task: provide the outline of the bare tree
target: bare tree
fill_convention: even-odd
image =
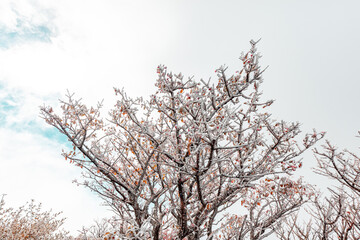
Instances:
[[[318,167],[315,171],[319,174],[330,178],[336,181],[341,186],[329,188],[329,197],[321,198],[319,195],[314,199],[313,204],[308,211],[311,216],[311,222],[306,225],[299,223],[295,215],[285,223],[288,226],[278,230],[281,239],[348,239],[360,239],[360,158],[355,154],[347,150],[342,151],[338,151],[336,147],[332,145],[327,141],[323,148],[323,152],[317,149],[313,149],[318,162]]]
[[[318,163],[317,173],[331,178],[337,181],[340,185],[340,187],[335,189],[330,189],[331,193],[330,199],[326,199],[328,206],[322,209],[327,209],[328,215],[322,214],[324,216],[320,221],[322,226],[321,229],[323,230],[322,239],[329,238],[330,235],[333,239],[360,239],[360,159],[356,154],[346,150],[339,152],[336,148],[327,141],[323,152],[321,152],[316,149],[314,150]],[[330,215],[329,220],[327,217]]]
[[[5,208],[4,196],[1,197],[0,204],[0,239],[15,240],[31,239],[35,240],[59,240],[68,239],[68,233],[60,228],[63,224],[65,219],[58,219],[60,213],[53,213],[50,211],[42,211],[41,204],[36,204],[33,200],[29,203],[22,206],[17,209],[9,208]]]
[[[119,232],[118,236],[124,239],[199,239],[203,237],[210,239],[218,239],[223,224],[230,222],[224,215],[231,205],[244,201],[244,209],[248,214],[237,213],[244,223],[237,231],[238,239],[245,235],[253,239],[261,239],[273,225],[277,223],[289,213],[296,210],[306,199],[306,195],[300,196],[304,188],[301,183],[286,178],[301,165],[300,155],[323,137],[323,133],[306,134],[302,142],[298,143],[294,139],[300,132],[298,123],[289,123],[272,119],[266,110],[274,101],[260,101],[261,93],[259,89],[262,79],[262,71],[259,65],[260,54],[256,51],[256,41],[251,41],[251,51],[241,55],[242,69],[229,77],[225,66],[215,70],[218,79],[215,83],[209,80],[197,82],[192,78],[184,79],[182,74],[174,74],[161,65],[157,68],[158,78],[156,82],[157,92],[148,100],[128,97],[123,90],[115,89],[119,99],[106,120],[100,117],[101,104],[94,108],[89,108],[71,94],[62,103],[62,114],[56,114],[50,106],[41,107],[41,113],[46,122],[56,128],[72,142],[73,150],[62,153],[66,159],[85,170],[83,175],[86,179],[82,184],[99,194],[121,219],[122,225],[126,230]],[[259,191],[269,193],[268,197],[249,193]]]
[[[302,184],[301,178],[297,181],[292,181],[289,179],[284,177],[272,179],[267,178],[251,191],[249,191],[247,197],[241,201],[241,205],[247,209],[248,213],[241,216],[233,214],[229,217],[229,221],[223,225],[219,239],[264,239],[283,227],[283,221],[287,221],[288,216],[293,216],[290,214],[297,213],[298,208],[313,197],[314,192],[311,186]]]
[[[360,158],[356,154],[346,150],[339,152],[336,147],[332,145],[327,141],[323,147],[325,151],[320,153],[315,147],[314,152],[316,157],[319,165],[316,172],[324,176],[329,177],[337,181],[353,193],[360,197]]]

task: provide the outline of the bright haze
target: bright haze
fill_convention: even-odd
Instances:
[[[89,225],[96,219],[112,215],[94,193],[71,182],[75,179],[81,179],[81,170],[66,162],[61,155],[62,149],[68,149],[69,143],[57,131],[47,126],[39,116],[39,106],[46,104],[59,109],[58,99],[64,98],[67,90],[91,106],[104,99],[105,109],[110,109],[116,101],[113,87],[124,88],[130,96],[148,96],[155,91],[156,66],[163,63],[172,71],[199,79],[216,79],[214,70],[226,63],[229,75],[241,68],[240,53],[249,49],[249,39],[260,40],[258,47],[263,56],[261,63],[263,67],[269,66],[264,75],[263,98],[276,100],[269,110],[274,118],[302,123],[302,130],[309,133],[313,128],[327,132],[327,139],[340,148],[356,151],[360,141],[354,137],[360,129],[359,91],[360,19],[360,1],[307,0],[299,1],[284,0],[226,1],[200,1],[176,0],[172,1],[72,0],[0,0],[0,194],[6,194],[6,202],[8,206],[16,207],[32,199],[43,203],[44,208],[63,212],[62,216],[67,217],[65,228],[74,233],[84,225]],[[298,174],[305,176],[305,181],[325,187],[321,177],[308,173],[317,164],[310,151],[304,159],[303,168]]]

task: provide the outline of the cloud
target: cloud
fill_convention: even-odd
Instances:
[[[164,58],[170,48],[175,48],[172,44],[178,35],[176,25],[178,25],[174,20],[179,13],[162,12],[163,7],[159,8],[159,4],[153,5],[149,3],[132,3],[125,1],[106,1],[102,2],[94,1],[38,1],[27,7],[18,4],[17,8],[20,15],[35,16],[38,11],[42,17],[35,21],[30,17],[33,26],[46,26],[52,33],[44,36],[51,38],[51,42],[41,41],[25,41],[20,44],[11,45],[6,49],[0,50],[0,80],[6,80],[9,85],[24,88],[30,91],[43,94],[50,91],[64,93],[68,89],[77,93],[86,100],[91,99],[101,100],[105,96],[113,94],[113,87],[124,87],[131,95],[149,95],[154,87],[154,81],[156,77],[156,68],[158,64],[166,62]],[[7,6],[10,17],[6,18],[6,28],[16,31],[16,14]],[[139,88],[134,82],[141,82],[143,87]],[[166,29],[166,41],[162,33]]]
[[[27,92],[25,89],[13,87],[8,86],[5,82],[0,82],[0,126],[13,129],[19,131],[37,131],[37,129],[46,129],[47,125],[39,117],[39,107],[45,102],[57,105],[59,94],[45,95],[40,95],[35,93]]]
[[[46,26],[41,25],[39,26],[29,25],[31,26],[24,26],[24,22],[19,19],[18,22],[18,28],[20,28],[13,31],[8,30],[10,29],[2,28],[0,30],[0,47],[2,48],[6,48],[6,49],[14,45],[24,43],[22,42],[37,41],[50,42],[50,38],[52,34],[51,30]],[[28,25],[30,24],[25,24]]]
[[[34,2],[32,4],[22,1],[16,2],[10,2],[4,1],[0,6],[2,10],[0,10],[0,27],[0,48],[7,49],[14,46],[30,42],[34,42],[38,41],[43,42],[51,42],[51,38],[56,35],[56,28],[52,21],[54,17],[52,11],[49,9],[44,9]]]

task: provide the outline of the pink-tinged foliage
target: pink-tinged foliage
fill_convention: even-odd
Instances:
[[[157,92],[148,100],[128,97],[123,90],[115,89],[119,99],[106,120],[100,117],[101,104],[94,108],[89,108],[69,94],[66,100],[62,101],[62,114],[56,114],[51,107],[42,107],[41,112],[46,122],[55,127],[73,143],[73,150],[62,153],[66,159],[84,169],[85,180],[83,184],[100,195],[115,212],[120,222],[116,236],[125,239],[199,239],[203,237],[210,239],[223,238],[225,233],[231,239],[240,237],[254,239],[258,239],[266,234],[277,224],[290,213],[298,209],[313,193],[299,181],[293,181],[286,177],[302,165],[300,155],[325,135],[314,133],[305,135],[303,141],[298,142],[294,139],[300,132],[298,123],[289,123],[272,119],[270,114],[266,111],[274,101],[260,101],[261,93],[259,89],[262,82],[262,71],[259,65],[260,54],[256,51],[256,42],[251,41],[251,50],[241,56],[242,69],[229,77],[225,66],[216,70],[217,79],[215,83],[202,81],[198,82],[191,78],[185,79],[183,75],[169,72],[166,67],[161,65],[157,68],[158,78],[156,82]],[[237,217],[226,217],[227,210],[236,203],[243,206]],[[231,230],[226,232],[223,227],[233,221],[237,221]]]
[[[37,204],[33,201],[22,206],[17,209],[10,208],[6,208],[5,205],[4,196],[0,200],[0,239],[18,240],[31,239],[36,239],[59,240],[68,239],[68,233],[60,229],[63,224],[65,219],[59,219],[59,213],[53,213],[50,211],[43,211],[41,208],[41,204]]]

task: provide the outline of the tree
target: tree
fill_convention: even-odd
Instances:
[[[299,156],[324,136],[316,133],[306,134],[302,142],[298,143],[295,138],[300,132],[298,123],[289,123],[272,119],[270,114],[265,111],[274,101],[260,101],[261,93],[259,89],[262,79],[263,70],[259,66],[260,55],[257,51],[255,41],[251,41],[251,49],[240,57],[243,65],[241,70],[228,78],[227,68],[223,66],[215,71],[218,78],[217,83],[202,81],[198,82],[191,78],[185,79],[182,74],[174,74],[161,64],[157,69],[158,77],[156,82],[157,92],[148,99],[128,97],[123,90],[114,89],[119,98],[107,121],[100,117],[101,103],[96,107],[88,107],[68,92],[66,101],[62,101],[62,114],[56,114],[50,106],[41,107],[41,113],[46,122],[56,128],[69,139],[73,146],[72,151],[62,153],[66,159],[85,170],[83,175],[86,179],[82,184],[99,194],[114,211],[120,219],[122,229],[118,231],[118,236],[127,239],[199,239],[204,236],[211,240],[221,238],[221,227],[236,219],[238,227],[227,233],[238,238],[262,239],[282,219],[306,202],[312,191],[299,181],[291,180],[288,176],[302,165]],[[235,202],[243,206],[242,210],[249,213],[236,212],[236,216],[222,216]]]
[[[17,209],[9,208],[5,208],[4,196],[1,197],[0,204],[0,239],[17,240],[29,239],[44,240],[62,240],[68,238],[67,234],[69,234],[63,230],[60,230],[60,228],[63,224],[65,219],[58,219],[59,213],[53,213],[50,211],[42,211],[41,204],[35,204],[34,200],[22,206]]]
[[[287,223],[287,228],[280,229],[280,235],[282,239],[360,239],[360,159],[355,153],[345,150],[339,152],[337,148],[327,140],[322,152],[315,148],[314,152],[318,162],[318,167],[315,171],[319,174],[325,176],[334,180],[338,183],[338,187],[334,188],[329,188],[329,196],[324,198],[316,197],[311,208],[308,211],[312,217],[310,223],[305,226],[298,222],[295,215]]]
[[[89,227],[84,227],[80,230],[80,234],[74,239],[79,240],[87,240],[108,239],[112,239],[113,235],[115,239],[115,237],[120,224],[122,224],[115,219],[116,218],[104,218],[100,220],[95,220],[95,223]]]

